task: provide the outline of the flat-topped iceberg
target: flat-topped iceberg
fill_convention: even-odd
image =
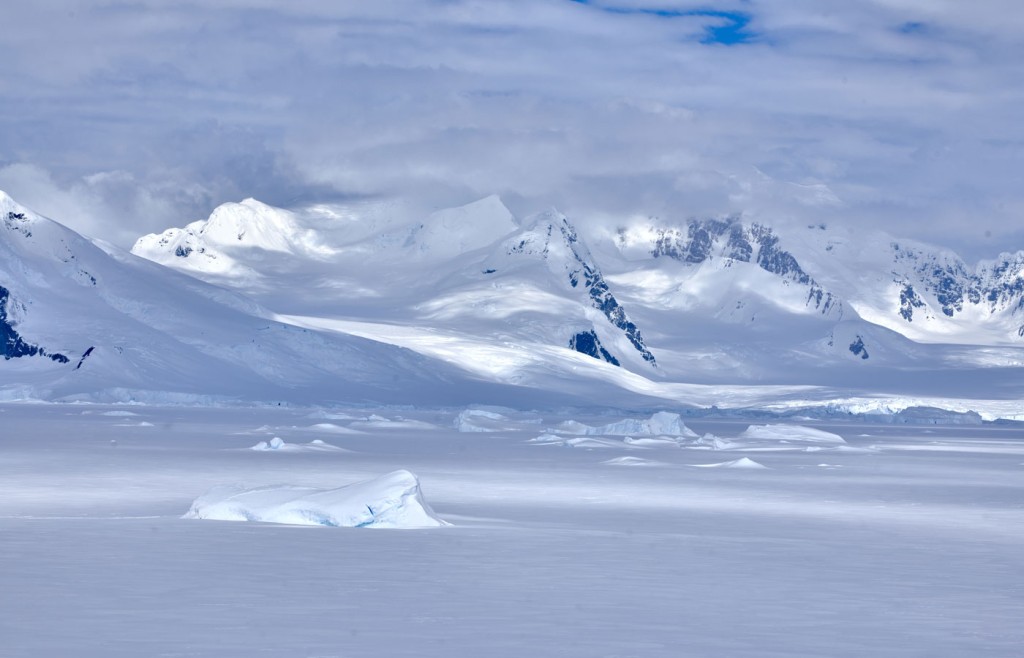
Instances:
[[[736,438],[743,439],[769,440],[790,443],[806,443],[836,445],[841,445],[846,443],[842,437],[836,434],[804,426],[791,424],[775,424],[771,425],[751,425]]]
[[[437,517],[424,500],[417,476],[406,470],[397,470],[377,478],[334,489],[318,489],[288,485],[281,485],[247,488],[240,485],[229,485],[215,487],[195,500],[182,518],[343,527],[404,528],[425,528],[451,525]]]
[[[739,459],[726,462],[706,464],[692,464],[691,466],[702,468],[718,468],[741,469],[748,469],[759,470],[768,468],[760,463],[745,457]]]
[[[561,423],[552,430],[560,433],[586,435],[607,436],[660,436],[698,438],[697,434],[684,425],[679,414],[668,412],[657,412],[648,419],[637,419],[629,418],[605,425],[594,427],[572,420]]]
[[[319,439],[315,439],[308,443],[303,444],[287,443],[279,437],[274,437],[269,441],[260,441],[248,449],[259,452],[349,452],[348,450],[327,443]]]

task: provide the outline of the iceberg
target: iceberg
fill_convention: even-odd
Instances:
[[[719,468],[742,469],[747,469],[756,470],[763,469],[767,470],[768,468],[760,463],[745,457],[739,459],[726,462],[707,464],[692,464],[691,466],[702,468]]]
[[[423,498],[418,477],[406,470],[397,470],[374,479],[333,489],[318,489],[288,485],[281,485],[247,488],[240,485],[226,485],[215,487],[195,500],[182,518],[340,527],[401,528],[425,528],[451,525],[437,517]]]
[[[572,420],[561,423],[552,431],[569,434],[607,436],[658,436],[681,437],[696,439],[698,435],[683,424],[679,414],[664,411],[655,413],[648,419],[637,419],[629,418],[605,425],[594,427]]]
[[[771,425],[751,425],[736,438],[743,439],[767,440],[790,443],[806,443],[836,445],[842,445],[846,443],[842,437],[836,434],[799,425],[787,424],[775,424]]]

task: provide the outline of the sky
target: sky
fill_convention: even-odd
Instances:
[[[1024,248],[1024,121],[1024,14],[1016,0],[848,0],[724,0],[713,2],[658,0],[404,0],[369,2],[230,0],[207,2],[45,0],[3,4],[0,22],[0,188],[22,203],[91,236],[129,247],[137,236],[206,217],[218,204],[253,197],[277,206],[400,200],[422,210],[459,205],[496,192],[520,216],[554,205],[581,224],[654,216],[669,221],[737,213],[778,226],[823,222],[873,228],[954,248],[970,260]]]

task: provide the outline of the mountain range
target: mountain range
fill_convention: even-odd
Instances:
[[[740,216],[683,219],[625,218],[617,225],[597,224],[550,209],[522,219],[513,215],[496,195],[409,221],[380,210],[360,214],[320,206],[288,211],[251,200],[221,205],[207,219],[139,238],[130,253],[82,236],[0,195],[0,332],[5,360],[0,363],[0,393],[4,398],[320,402],[589,404],[616,406],[751,406],[871,397],[1019,399],[1024,381],[1024,251],[969,265],[949,250],[886,235],[818,224],[784,232]]]

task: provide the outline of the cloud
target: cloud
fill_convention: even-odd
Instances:
[[[55,180],[49,172],[37,166],[28,164],[13,164],[0,169],[0,189],[16,190],[16,199],[25,205],[68,226],[80,233],[126,243],[139,236],[133,218],[142,217],[168,221],[180,216],[181,209],[201,202],[203,191],[198,186],[171,185],[164,188],[142,184],[129,172],[121,171],[98,172],[64,184]],[[190,198],[191,194],[201,198]]]
[[[879,0],[825,4],[803,0],[669,1],[455,0],[342,3],[229,0],[217,3],[141,1],[105,4],[68,1],[17,4],[5,10],[6,28],[0,36],[0,100],[6,129],[0,135],[0,185],[18,199],[28,194],[45,204],[37,209],[72,223],[65,211],[77,210],[92,233],[128,244],[133,236],[203,216],[218,203],[252,196],[280,205],[352,197],[404,197],[427,207],[458,204],[496,191],[525,211],[553,204],[582,218],[650,214],[678,217],[739,212],[885,227],[895,233],[955,245],[971,257],[1023,246],[1020,211],[1024,201],[1016,176],[1024,162],[1024,132],[1017,117],[1024,93],[1022,15],[1006,0],[973,5],[947,0]],[[737,24],[743,39],[708,38]]]

